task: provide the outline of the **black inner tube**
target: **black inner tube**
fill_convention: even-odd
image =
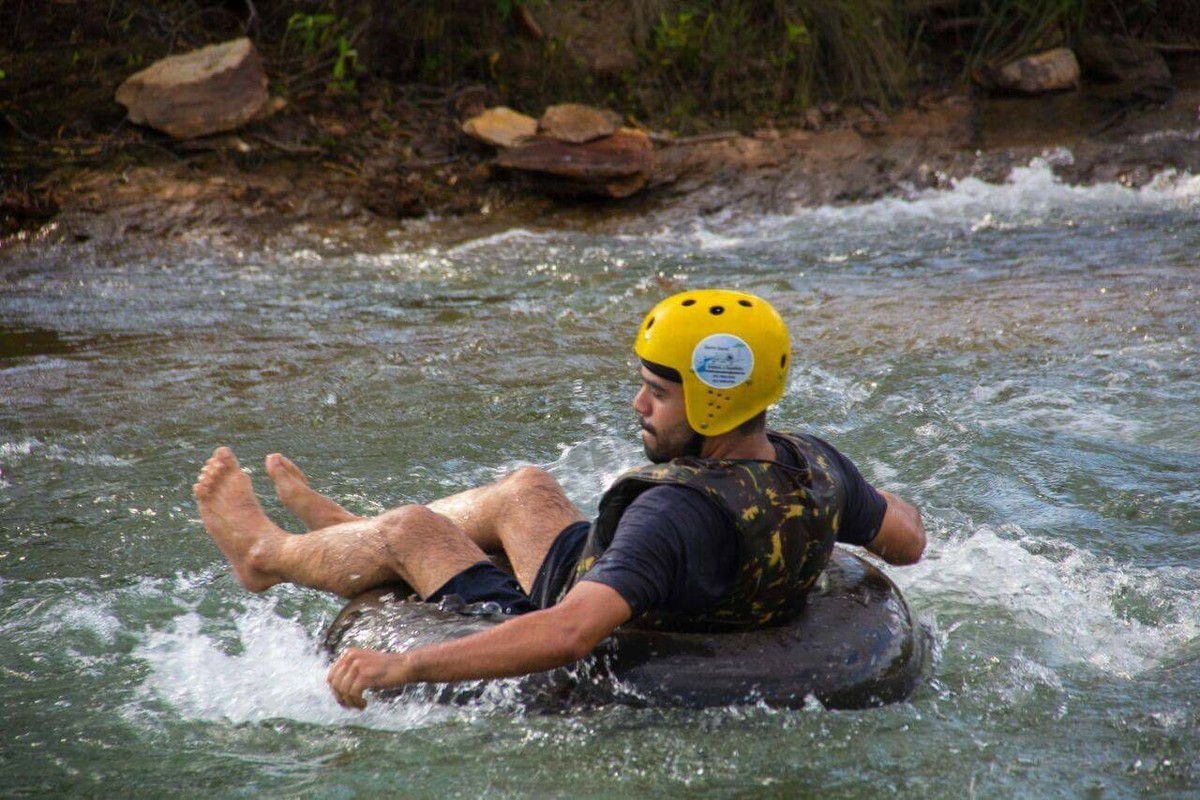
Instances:
[[[778,627],[735,633],[675,633],[625,626],[607,639],[581,664],[521,679],[521,691],[536,705],[620,702],[660,706],[707,707],[760,702],[773,707],[802,707],[811,696],[830,708],[865,708],[909,699],[923,681],[929,664],[932,637],[917,623],[898,588],[879,568],[838,547],[798,618]],[[402,652],[419,645],[456,638],[499,623],[504,617],[476,609],[440,607],[412,599],[406,585],[377,588],[350,600],[326,631],[324,646],[334,655],[351,646]],[[478,695],[484,681],[435,688],[424,696],[452,703]]]

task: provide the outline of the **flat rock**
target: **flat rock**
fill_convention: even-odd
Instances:
[[[559,104],[547,108],[538,124],[538,133],[544,137],[575,144],[581,144],[615,134],[620,128],[620,118],[613,112],[581,104]]]
[[[463,132],[478,140],[497,147],[510,148],[537,134],[538,123],[535,119],[504,106],[498,106],[488,109],[463,123],[462,128]]]
[[[993,76],[995,87],[1007,91],[1019,92],[1025,94],[1039,94],[1074,89],[1079,86],[1080,70],[1078,61],[1073,51],[1066,48],[1056,48],[1051,50],[1021,58],[1008,63],[996,70]]]
[[[268,101],[268,80],[254,45],[247,37],[211,45],[189,53],[165,58],[127,79],[116,91],[116,100],[127,108],[131,122],[160,130],[177,139],[187,139],[237,129],[254,118]]]
[[[630,129],[621,129],[612,135],[581,144],[539,138],[500,153],[497,159],[498,166],[526,175],[539,188],[549,194],[561,196],[622,198],[637,192],[647,183],[654,169],[654,147],[645,133]]]

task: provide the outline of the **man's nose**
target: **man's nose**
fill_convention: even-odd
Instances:
[[[635,395],[633,399],[633,408],[640,416],[646,416],[649,411],[648,405],[646,402],[646,390],[643,386]]]

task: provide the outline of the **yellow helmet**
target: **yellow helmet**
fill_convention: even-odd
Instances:
[[[726,433],[760,413],[783,395],[790,359],[790,340],[786,325],[770,303],[755,295],[731,290],[691,290],[674,295],[658,303],[643,320],[633,346],[639,359],[677,371],[682,379],[687,421],[692,429],[709,437]]]

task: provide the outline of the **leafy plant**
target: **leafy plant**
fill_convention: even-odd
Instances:
[[[981,22],[966,54],[966,67],[971,71],[991,69],[1037,50],[1061,44],[1082,27],[1087,8],[1087,0],[983,0],[978,3],[977,16]]]
[[[349,41],[344,35],[337,39],[337,56],[332,68],[332,74],[333,80],[330,85],[336,90],[346,93],[352,93],[356,90],[355,80],[351,75],[361,71],[358,61],[358,55],[357,50],[351,47]]]
[[[913,40],[891,0],[773,0],[764,3],[747,0],[695,0],[672,3],[669,10],[660,10],[646,43],[639,83],[655,82],[659,96],[672,98],[668,113],[683,125],[704,113],[744,126],[756,125],[794,115],[817,100],[851,97],[889,103],[902,96],[910,74],[906,56]]]
[[[326,92],[333,93],[353,94],[356,90],[356,75],[362,72],[357,50],[353,45],[354,33],[350,32],[350,22],[333,14],[296,12],[290,16],[280,46],[281,54],[286,55],[290,49],[298,49],[300,59],[310,65],[306,71],[329,70],[325,82]]]
[[[302,53],[306,56],[317,56],[325,49],[338,25],[338,20],[333,14],[310,14],[296,11],[288,20],[281,47],[285,49],[293,34],[299,39]]]

